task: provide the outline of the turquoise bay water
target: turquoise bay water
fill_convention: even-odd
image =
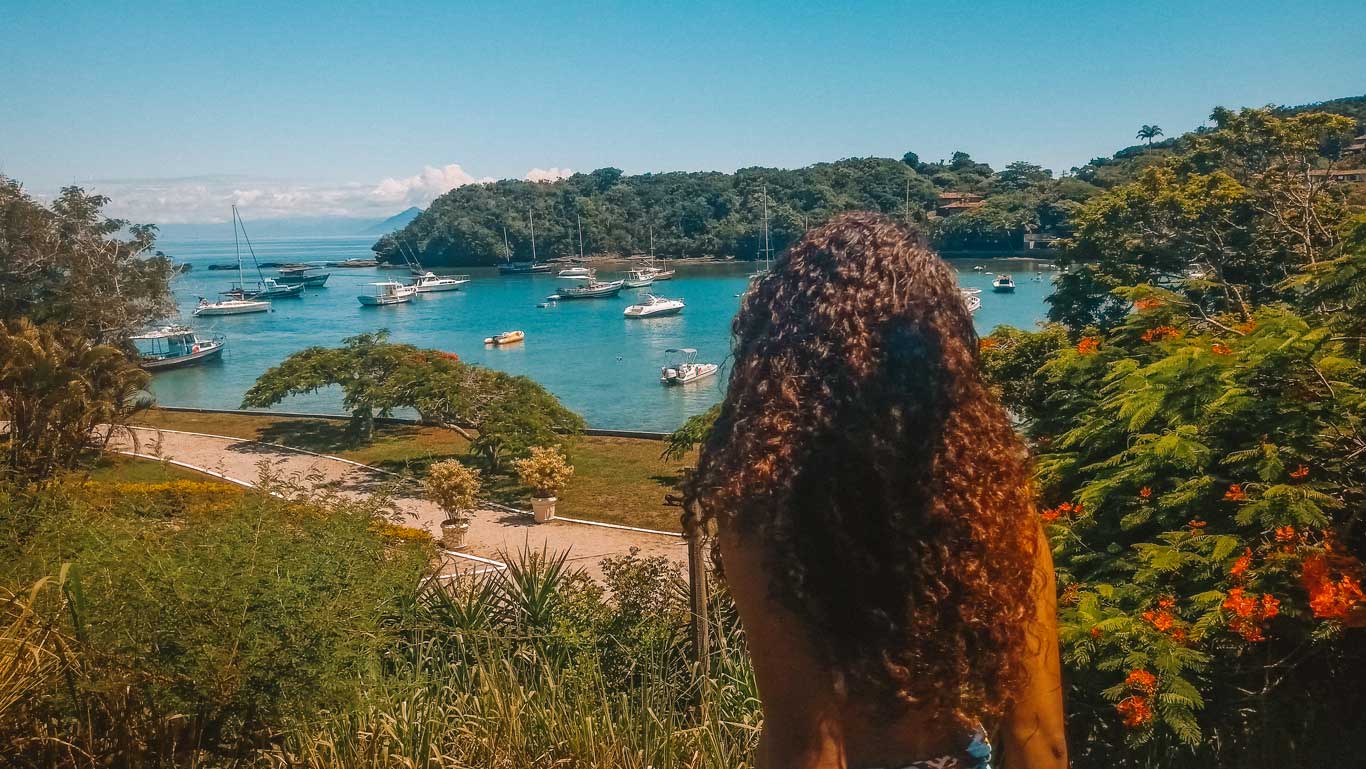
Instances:
[[[700,361],[724,363],[729,355],[729,327],[753,264],[714,264],[680,267],[676,278],[649,289],[623,290],[618,298],[564,302],[544,308],[536,307],[562,283],[550,275],[502,277],[490,268],[451,269],[474,277],[461,291],[419,295],[409,304],[377,308],[362,307],[356,299],[374,280],[409,280],[406,270],[334,269],[325,289],[306,289],[303,298],[274,300],[272,312],[240,316],[192,318],[198,296],[214,297],[237,279],[236,272],[206,270],[209,264],[235,261],[232,241],[161,242],[161,250],[193,265],[192,271],[175,279],[173,287],[183,319],[201,334],[224,334],[228,343],[221,361],[155,374],[152,389],[162,405],[238,408],[242,395],[260,374],[295,351],[311,345],[332,346],[361,331],[390,329],[393,340],[455,352],[465,361],[531,377],[548,388],[595,427],[667,431],[721,399],[726,374],[679,388],[659,385],[659,369],[672,357],[664,351],[672,347],[697,347]],[[1003,323],[1027,328],[1043,317],[1052,271],[1040,262],[983,260],[955,260],[961,286],[982,288],[983,308],[975,315],[979,333]],[[370,257],[371,238],[285,239],[253,242],[259,260],[282,262],[334,260]],[[623,309],[648,291],[687,302],[679,316],[641,320],[624,319]],[[340,393],[331,390],[287,400],[278,409],[340,413]],[[1009,270],[1019,285],[1014,295],[991,294],[988,271]],[[483,338],[513,328],[526,332],[526,342],[502,348],[484,347]],[[248,282],[256,280],[248,259]]]

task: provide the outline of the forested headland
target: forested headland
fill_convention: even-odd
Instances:
[[[403,229],[380,239],[373,248],[383,260],[402,261],[405,250],[429,266],[493,265],[505,258],[505,239],[512,260],[531,260],[534,219],[536,256],[542,260],[579,254],[579,225],[585,254],[624,256],[649,252],[653,235],[654,252],[661,257],[762,258],[764,208],[767,203],[771,247],[775,255],[810,227],[843,210],[873,210],[907,218],[927,230],[940,251],[1014,251],[1023,248],[1026,235],[1065,237],[1072,233],[1074,215],[1088,199],[1137,178],[1141,171],[1181,151],[1208,128],[1159,141],[1160,128],[1142,142],[1058,175],[1028,161],[1017,161],[997,170],[961,151],[936,162],[925,162],[913,151],[898,159],[874,157],[851,158],[794,169],[751,167],[734,172],[679,172],[626,175],[617,168],[602,168],[554,182],[511,180],[466,185],[449,191]],[[1351,117],[1366,131],[1366,95],[1278,110],[1288,115],[1312,109]],[[942,208],[945,192],[981,196],[970,208],[952,211]]]

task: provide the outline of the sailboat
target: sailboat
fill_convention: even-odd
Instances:
[[[651,226],[650,231],[650,252],[648,264],[643,270],[649,275],[653,282],[658,281],[663,281],[671,279],[675,276],[676,271],[672,269],[664,269],[657,266],[654,248],[653,235],[653,230]]]
[[[757,271],[749,276],[747,289],[738,296],[743,297],[752,292],[760,281],[770,273],[771,251],[767,202],[766,183],[762,188],[763,228],[763,246],[761,250],[764,261],[764,266],[762,270]]]
[[[198,316],[235,315],[269,311],[271,307],[270,302],[246,297],[245,295],[232,296],[230,291],[228,297],[216,302],[211,302],[203,297],[199,297],[199,304],[192,314]],[[234,241],[239,279],[237,288],[240,292],[245,284],[238,235],[240,216],[234,204],[232,210],[234,229]],[[251,252],[255,261],[254,251]],[[249,251],[251,247],[248,239]]]
[[[498,266],[499,272],[503,274],[527,274],[549,272],[552,267],[548,264],[537,263],[535,239],[534,217],[530,208],[528,214],[531,236],[532,258],[530,262],[519,261],[515,262],[511,260],[511,253],[507,241],[506,228],[504,228],[505,252],[506,261]]]

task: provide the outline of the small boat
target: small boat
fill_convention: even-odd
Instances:
[[[193,312],[194,316],[220,316],[246,314],[270,311],[271,305],[269,301],[240,298],[229,298],[216,302],[209,302],[206,298],[200,297],[200,301]]]
[[[324,287],[331,274],[326,272],[312,273],[305,271],[296,271],[292,270],[288,272],[282,271],[276,280],[281,284],[290,285],[301,285],[305,287],[316,288]]]
[[[970,314],[973,314],[982,307],[981,293],[981,289],[969,288],[964,288],[959,290],[962,298]]]
[[[525,332],[518,330],[504,332],[484,339],[484,344],[497,346],[515,343],[525,340]]]
[[[336,262],[330,263],[329,266],[344,268],[358,268],[375,267],[380,263],[374,259],[369,259],[354,258]]]
[[[459,290],[462,286],[470,281],[470,275],[438,276],[431,272],[424,272],[413,285],[419,293],[426,293],[452,291]]]
[[[304,287],[304,283],[286,284],[271,278],[263,278],[255,289],[245,289],[240,286],[235,286],[230,290],[223,292],[224,295],[241,299],[261,299],[294,298],[301,296]]]
[[[684,309],[685,303],[681,300],[664,298],[648,293],[645,302],[628,306],[623,313],[626,318],[643,318],[676,315]]]
[[[168,369],[192,364],[221,356],[226,343],[222,335],[207,339],[199,339],[190,328],[178,325],[161,327],[143,334],[130,337],[139,351],[139,365],[146,370]]]
[[[231,264],[211,264],[206,268],[211,271],[216,271],[237,270],[240,266],[235,263]]]
[[[405,285],[394,281],[382,281],[369,284],[375,288],[374,294],[363,294],[356,297],[363,306],[385,306],[409,302],[417,292],[416,286]]]
[[[314,265],[303,263],[288,263],[277,268],[280,274],[285,274],[304,273],[315,269]]]
[[[973,267],[973,271],[980,272],[984,271],[984,266],[980,265],[977,265]]]
[[[695,363],[697,350],[692,348],[671,348],[665,352],[680,354],[679,361],[661,368],[660,383],[667,385],[678,385],[687,384],[716,374],[719,370],[719,365],[711,363]]]
[[[992,283],[992,290],[996,293],[1012,293],[1016,290],[1016,285],[1010,275],[1003,273],[994,279]]]
[[[578,266],[564,269],[557,273],[557,277],[563,279],[593,279],[595,276],[595,271],[590,268]]]
[[[638,288],[647,287],[653,284],[655,280],[654,275],[648,271],[643,269],[631,270],[623,281],[623,286],[627,288]]]
[[[615,297],[623,287],[623,281],[619,280],[608,282],[600,282],[595,280],[581,286],[572,286],[561,289],[557,294],[546,297],[551,300],[559,300]]]
[[[655,267],[648,267],[644,270],[649,273],[655,282],[668,280],[673,278],[677,271],[673,269],[666,269]]]
[[[505,252],[506,261],[498,265],[500,274],[528,274],[549,272],[551,268],[550,263],[541,263],[537,261],[534,222],[534,216],[529,208],[528,217],[530,228],[532,257],[530,261],[512,261],[510,247],[507,240],[506,228],[504,228]]]

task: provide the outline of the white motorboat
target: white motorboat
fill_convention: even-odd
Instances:
[[[194,316],[218,316],[235,315],[269,311],[271,307],[270,301],[236,298],[228,298],[215,302],[209,302],[206,298],[200,297],[200,301],[193,312]]]
[[[719,370],[719,365],[711,363],[696,363],[697,350],[693,348],[671,348],[665,352],[676,353],[680,356],[678,361],[661,369],[660,382],[666,385],[679,385],[686,384],[715,375]]]
[[[626,318],[643,318],[674,315],[682,311],[686,304],[681,300],[664,298],[649,293],[644,302],[628,306],[623,313]]]
[[[357,297],[360,303],[365,306],[385,306],[409,302],[417,292],[417,286],[406,285],[393,281],[382,281],[369,284],[375,288],[373,294],[362,294]]]
[[[981,308],[982,304],[981,295],[981,289],[965,288],[961,288],[960,293],[965,304],[971,315]]]
[[[624,288],[638,288],[647,287],[653,284],[656,279],[654,274],[645,269],[631,270],[623,281]]]
[[[414,285],[418,293],[442,292],[459,290],[462,286],[470,281],[470,275],[438,276],[431,272],[426,272],[418,278]]]
[[[1016,289],[1016,285],[1010,275],[1002,273],[993,280],[992,287],[993,292],[998,293],[1013,293]]]
[[[623,287],[623,281],[619,280],[608,282],[600,282],[595,280],[581,286],[571,286],[560,289],[558,293],[547,297],[550,300],[562,300],[612,297],[617,295]]]
[[[188,365],[219,357],[222,353],[226,343],[222,335],[207,339],[199,339],[190,328],[178,325],[161,327],[131,338],[138,350],[140,367],[149,370],[162,370]]]
[[[595,271],[587,267],[577,266],[564,269],[557,273],[557,277],[562,279],[583,280],[592,280],[595,276]]]

